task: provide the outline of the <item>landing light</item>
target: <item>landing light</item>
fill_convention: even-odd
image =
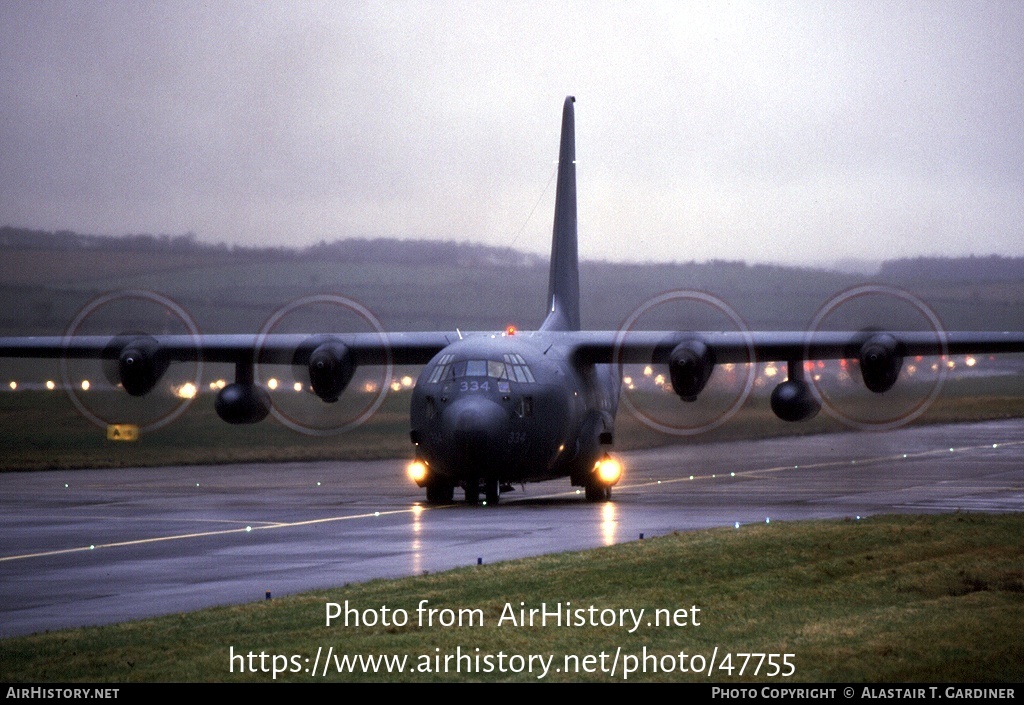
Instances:
[[[300,382],[296,382],[293,384],[293,388],[295,392],[301,392],[302,390],[302,385]]]
[[[413,460],[407,467],[407,475],[412,481],[418,483],[423,481],[427,477],[428,469],[425,463],[420,460]]]
[[[56,386],[54,382],[52,380],[48,380],[45,385],[48,390],[54,390]]]
[[[277,378],[270,378],[267,383],[267,387],[271,390],[276,390],[279,384]]]
[[[90,384],[89,380],[83,380],[81,383],[81,389],[84,391],[88,391],[91,385]]]
[[[17,385],[18,386],[16,381],[10,381],[9,386],[12,391],[17,389]]]
[[[173,390],[176,396],[183,399],[193,399],[197,394],[198,390],[195,384],[191,382],[187,382]]]
[[[622,474],[622,467],[619,461],[609,456],[603,459],[597,463],[596,470],[602,483],[606,485],[613,485],[618,482]]]
[[[517,330],[515,326],[513,325],[508,325],[506,329],[506,335],[509,336],[513,336],[516,334]]]

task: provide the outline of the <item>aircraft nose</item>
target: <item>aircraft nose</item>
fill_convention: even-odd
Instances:
[[[481,396],[468,396],[457,399],[445,410],[443,419],[446,435],[450,438],[457,455],[457,462],[462,465],[479,467],[500,448],[508,433],[508,420],[505,411],[496,403]]]

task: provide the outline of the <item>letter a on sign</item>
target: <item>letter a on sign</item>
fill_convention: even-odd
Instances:
[[[108,440],[115,441],[137,441],[139,437],[139,430],[138,426],[131,424],[111,424],[107,426],[107,432],[106,436]]]

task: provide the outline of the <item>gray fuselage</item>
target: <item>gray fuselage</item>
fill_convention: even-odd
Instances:
[[[563,334],[536,332],[517,335],[475,335],[455,342],[438,353],[423,370],[414,389],[411,405],[412,438],[417,447],[417,456],[428,464],[433,474],[455,484],[489,478],[508,484],[570,476],[580,485],[602,455],[601,442],[610,444],[613,418],[618,399],[618,378],[607,365],[578,365],[566,357],[558,341]]]

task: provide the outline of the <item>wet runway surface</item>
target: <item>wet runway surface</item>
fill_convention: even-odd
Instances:
[[[627,475],[609,504],[590,504],[563,480],[527,486],[504,496],[499,506],[424,506],[423,493],[405,478],[403,461],[336,462],[0,474],[0,636],[119,621],[216,605],[261,600],[269,590],[274,596],[384,577],[395,577],[532,555],[595,547],[683,530],[757,522],[866,515],[891,512],[1024,511],[1024,419],[964,425],[924,427],[879,433],[849,433],[720,444],[680,446],[622,454]]]

